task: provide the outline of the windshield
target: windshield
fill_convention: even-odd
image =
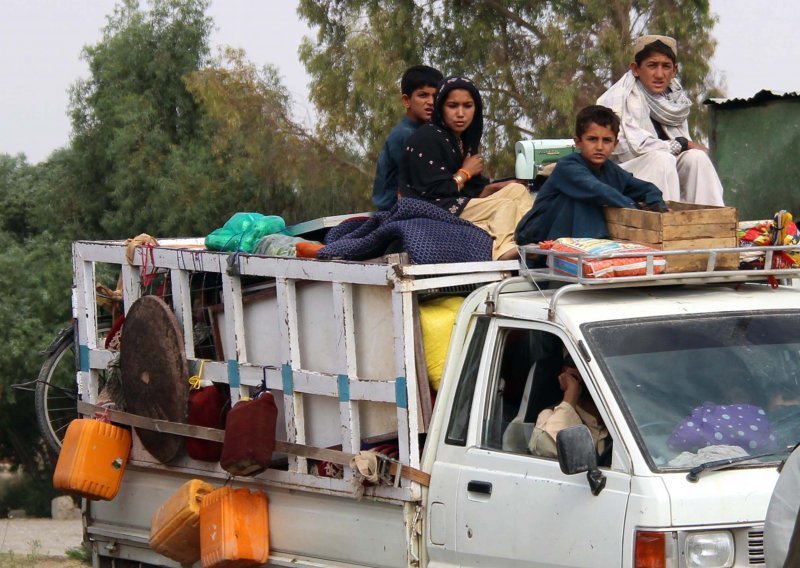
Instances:
[[[681,320],[654,319],[588,324],[583,328],[586,337],[618,395],[651,466],[659,470],[687,469],[706,462],[740,456],[780,452],[800,441],[800,312],[684,316]],[[763,462],[781,460],[781,454],[758,459]]]

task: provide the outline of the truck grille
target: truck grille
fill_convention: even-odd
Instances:
[[[759,530],[750,530],[747,534],[747,541],[749,561],[749,565],[754,566],[762,566],[765,564],[764,555],[764,537],[763,528]]]

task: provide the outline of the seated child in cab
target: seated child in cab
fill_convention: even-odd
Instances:
[[[574,140],[578,152],[559,159],[552,174],[541,188],[532,208],[518,224],[514,238],[518,244],[536,243],[563,237],[609,238],[602,207],[607,206],[629,208],[641,207],[658,211],[668,211],[660,190],[654,184],[636,178],[609,159],[617,143],[620,124],[619,119],[610,108],[594,105],[581,110],[576,119]]]

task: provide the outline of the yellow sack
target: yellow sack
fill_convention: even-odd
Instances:
[[[433,299],[420,304],[420,316],[428,377],[431,386],[434,390],[438,391],[446,355],[457,313],[465,298],[454,296]]]

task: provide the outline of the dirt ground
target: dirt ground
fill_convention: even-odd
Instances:
[[[80,548],[82,541],[82,524],[80,520],[58,521],[50,519],[24,519],[0,519],[0,568],[23,567],[60,568],[85,568],[86,564],[66,557],[66,551]]]

